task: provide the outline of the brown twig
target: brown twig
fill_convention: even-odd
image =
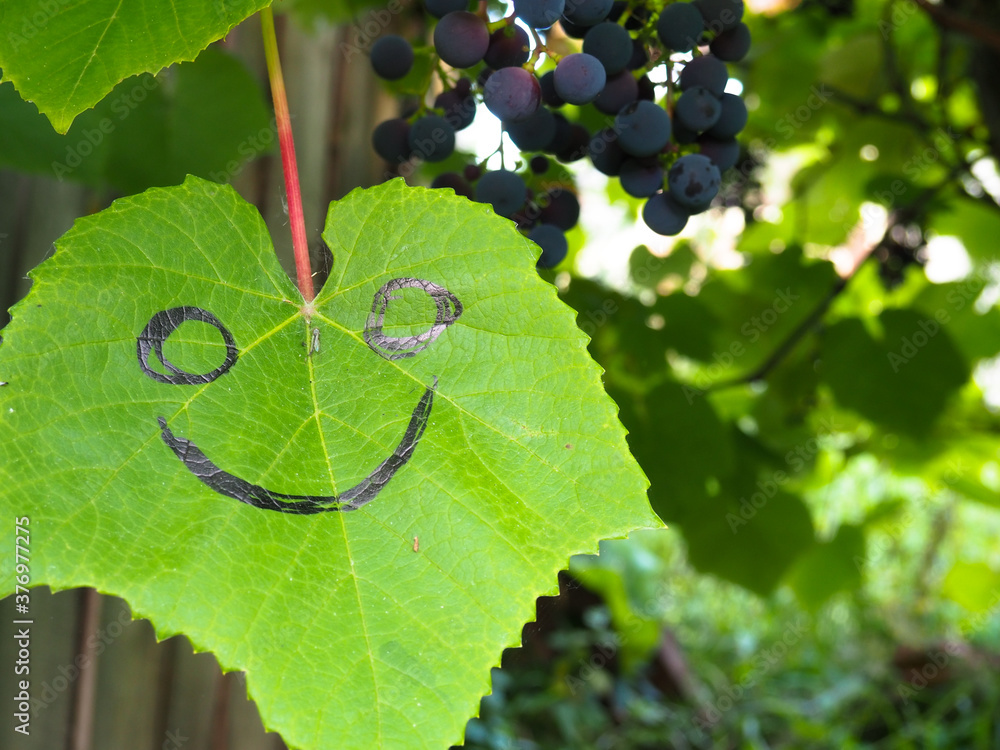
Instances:
[[[934,4],[927,0],[913,0],[920,7],[939,25],[966,34],[983,42],[1000,52],[1000,31],[993,28],[979,21],[968,18],[941,4]]]

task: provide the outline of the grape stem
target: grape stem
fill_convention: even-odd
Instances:
[[[276,121],[284,175],[298,289],[308,304],[315,297],[309,254],[291,123],[278,52],[273,13],[269,6],[260,11],[263,40]]]

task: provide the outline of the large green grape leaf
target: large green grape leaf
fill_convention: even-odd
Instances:
[[[353,194],[331,207],[324,236],[336,259],[332,275],[310,309],[282,272],[259,214],[229,188],[190,177],[182,186],[151,190],[78,222],[35,274],[32,293],[15,308],[0,351],[0,504],[5,518],[30,517],[33,585],[89,586],[121,596],[164,637],[185,632],[198,649],[214,651],[225,669],[243,669],[266,726],[299,748],[443,748],[456,740],[489,684],[490,669],[533,615],[535,597],[556,593],[556,574],[574,553],[596,553],[598,540],[662,525],[645,500],[646,480],[626,449],[624,432],[570,311],[535,273],[531,244],[489,209],[448,194],[393,183]],[[0,594],[14,590],[13,566],[5,566]]]
[[[66,133],[76,116],[104,98],[122,79],[141,73],[154,73],[171,63],[194,59],[208,44],[222,37],[239,22],[271,3],[267,0],[228,0],[224,2],[205,2],[201,0],[153,0],[139,4],[117,0],[0,0],[0,63],[4,80],[12,81],[24,100],[34,102],[59,133]]]

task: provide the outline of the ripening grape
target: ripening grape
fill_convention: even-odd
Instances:
[[[455,144],[455,132],[451,125],[442,117],[432,114],[423,116],[411,125],[408,138],[409,145],[414,155],[418,156],[426,161],[433,162],[442,161],[452,154]]]
[[[689,154],[679,158],[668,171],[668,184],[671,195],[676,202],[691,213],[697,213],[706,210],[718,191],[721,180],[719,168],[706,156],[701,154]]]
[[[682,231],[689,217],[689,212],[675,201],[670,193],[662,192],[657,192],[649,198],[645,204],[642,213],[644,221],[653,231],[661,235],[670,236],[676,235]]]
[[[476,110],[476,101],[468,92],[464,93],[457,87],[441,92],[435,99],[434,108],[444,110],[444,117],[456,131],[461,130],[472,124]]]
[[[520,67],[505,67],[493,73],[486,82],[484,89],[484,102],[490,112],[503,121],[514,122],[526,119],[538,110],[541,99],[541,89],[537,78],[530,72]]]
[[[612,76],[625,70],[633,55],[633,39],[624,28],[616,23],[606,21],[593,26],[585,35],[583,45],[583,52],[593,56],[601,62],[605,69],[607,76]]]
[[[745,126],[748,120],[748,112],[745,104],[739,96],[732,94],[724,93],[720,101],[720,115],[718,120],[708,131],[708,135],[717,139],[727,139],[735,137]]]
[[[704,87],[717,97],[721,97],[724,92],[729,76],[725,63],[712,55],[705,55],[695,58],[686,64],[680,75],[680,89],[685,90],[695,86]]]
[[[607,18],[613,4],[613,0],[566,0],[563,16],[572,23],[584,27],[594,26]]]
[[[696,140],[701,154],[709,158],[718,168],[722,172],[735,166],[739,159],[740,151],[740,144],[733,138],[719,140],[707,135],[703,135]]]
[[[435,47],[441,60],[455,68],[468,68],[482,61],[489,47],[490,36],[486,23],[478,16],[468,11],[455,11],[445,15],[438,23],[434,30],[433,38]]]
[[[387,35],[378,39],[372,46],[370,59],[373,70],[380,77],[386,80],[397,80],[406,76],[412,67],[414,59],[414,51],[409,42],[397,35]]]
[[[554,80],[554,71],[550,70],[543,74],[539,80],[542,94],[542,99],[545,104],[550,107],[557,108],[562,106],[566,103],[558,94],[555,89]]]
[[[527,238],[536,243],[543,251],[537,261],[537,267],[546,269],[555,267],[566,257],[568,250],[568,245],[566,237],[560,229],[550,224],[542,223],[532,229]]]
[[[674,114],[675,122],[688,130],[700,133],[709,129],[717,123],[720,117],[722,106],[719,99],[702,86],[693,86],[684,91],[682,95],[676,101]]]
[[[617,134],[611,128],[605,128],[594,135],[588,146],[588,154],[595,168],[604,174],[610,176],[618,176],[623,160],[628,157],[622,150],[618,142]]]
[[[568,103],[580,105],[593,101],[605,86],[607,78],[604,66],[596,57],[585,53],[574,53],[562,58],[557,65],[554,74],[554,84],[557,95]]]
[[[514,172],[502,170],[483,173],[476,186],[475,198],[478,202],[491,204],[498,215],[509,218],[523,207],[527,197],[527,188],[522,178]]]
[[[671,133],[671,123],[668,115],[663,109],[650,101],[640,100],[625,107],[617,116],[615,121],[618,132],[618,140],[623,151],[630,155],[639,157],[650,156],[662,150],[669,140]]]
[[[446,172],[435,177],[431,184],[431,188],[452,188],[456,194],[471,199],[473,198],[473,190],[466,180],[461,176],[453,172]]]
[[[513,4],[515,12],[528,26],[538,29],[548,28],[557,21],[564,12],[566,0],[514,0]]]
[[[572,229],[578,223],[580,212],[580,205],[575,194],[565,188],[554,188],[542,194],[535,202],[541,207],[539,218],[541,222],[553,225],[565,231]]]
[[[649,197],[663,188],[664,174],[663,168],[656,159],[649,158],[645,159],[628,158],[622,163],[619,175],[620,183],[624,191],[633,197],[642,198]]]
[[[733,28],[723,32],[713,39],[710,45],[711,52],[718,58],[726,62],[737,62],[743,59],[749,51],[751,44],[751,35],[748,27],[744,23],[739,23]]]
[[[691,4],[699,10],[708,29],[714,33],[719,33],[735,27],[741,21],[744,11],[744,0],[694,0]]]
[[[678,52],[689,52],[697,45],[699,38],[704,30],[704,20],[698,9],[689,3],[681,2],[676,2],[664,8],[657,23],[657,34],[666,48]]]
[[[389,163],[395,164],[409,159],[411,152],[409,141],[410,124],[403,118],[395,118],[383,122],[376,126],[372,135],[372,141],[374,149],[379,156]]]
[[[545,149],[552,141],[556,134],[557,125],[555,115],[545,107],[539,107],[537,111],[526,119],[516,122],[504,122],[503,127],[517,147],[523,152],[540,151]]]
[[[528,60],[530,52],[530,44],[527,32],[515,24],[510,24],[496,31],[491,35],[488,49],[484,57],[484,62],[493,69],[499,69],[504,67],[519,66]]]
[[[469,4],[468,0],[425,0],[424,6],[430,14],[436,18],[441,18],[451,12],[463,10],[467,10]]]
[[[604,87],[595,99],[593,103],[596,109],[604,114],[613,115],[629,104],[639,99],[639,89],[637,81],[631,73],[626,71],[608,78]]]

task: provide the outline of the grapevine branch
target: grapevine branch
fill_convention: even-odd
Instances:
[[[292,238],[298,288],[308,304],[315,297],[309,254],[291,123],[278,52],[273,13],[271,7],[261,9],[261,21],[264,46],[277,127],[288,203],[288,211]]]
[[[979,21],[968,18],[942,5],[933,3],[928,0],[914,0],[938,25],[964,33],[985,43],[997,50],[1000,51],[1000,32],[986,25]]]

